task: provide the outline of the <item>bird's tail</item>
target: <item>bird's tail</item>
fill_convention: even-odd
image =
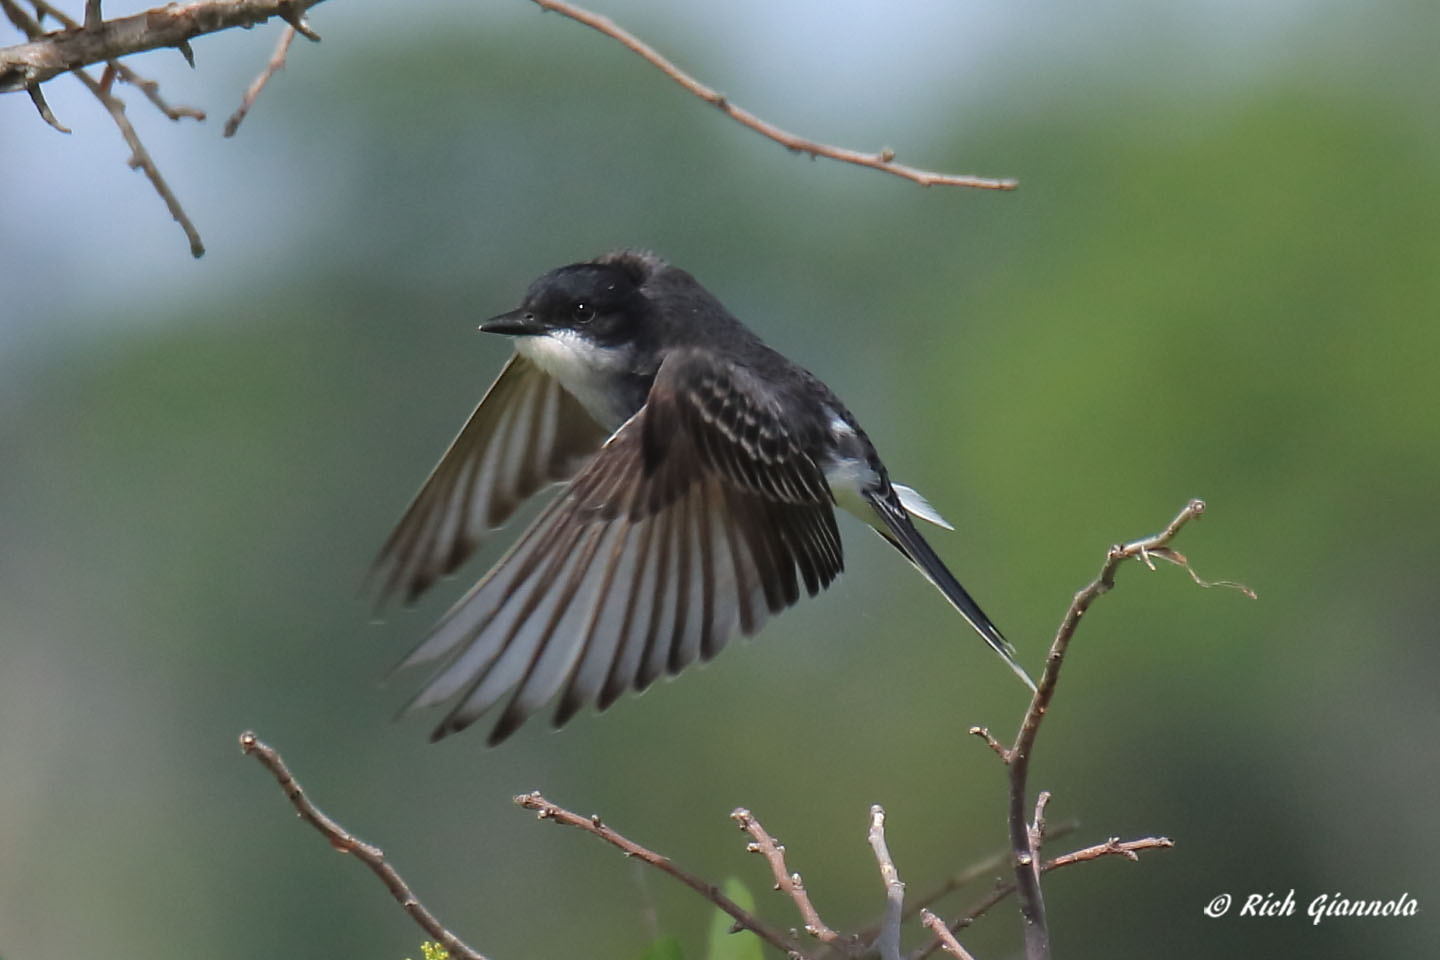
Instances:
[[[885,526],[876,528],[935,586],[988,644],[1033,692],[1036,688],[1034,682],[1018,661],[1014,647],[1009,643],[940,559],[915,527],[904,507],[894,495],[888,497],[880,490],[862,494]]]

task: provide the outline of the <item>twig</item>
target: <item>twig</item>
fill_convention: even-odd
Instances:
[[[129,167],[143,171],[175,220],[179,223],[188,240],[191,254],[196,258],[203,256],[205,249],[201,237],[141,141],[126,115],[124,102],[110,94],[84,70],[75,70],[75,74],[108,110],[132,152]]]
[[[304,20],[304,11],[324,0],[196,0],[188,3],[171,3],[138,14],[49,35],[27,33],[31,42],[0,49],[0,93],[24,90],[70,70],[155,49],[175,47],[185,53],[191,38],[235,27],[250,27],[279,16],[306,36],[317,39]]]
[[[920,913],[921,923],[933,932],[938,941],[941,948],[960,960],[974,960],[973,956],[961,945],[944,921],[927,909],[922,909]]]
[[[125,114],[125,103],[108,92],[113,71],[107,70],[106,82],[97,81],[84,70],[75,68],[74,74],[108,110],[131,150],[130,167],[144,172],[176,221],[180,224],[187,237],[192,255],[198,258],[204,254],[203,243],[196,229],[141,141]],[[28,36],[35,37],[43,33],[40,24],[23,11],[11,0],[0,0],[0,4],[9,19]],[[37,106],[44,106],[43,98],[38,98],[38,80],[31,96],[37,99]]]
[[[1133,862],[1139,862],[1138,851],[1144,850],[1169,848],[1174,846],[1173,840],[1165,837],[1150,837],[1129,841],[1120,841],[1118,837],[1112,837],[1104,843],[1081,849],[1049,860],[1042,867],[1042,871],[1048,871],[1073,864],[1102,858],[1106,856],[1118,855]]]
[[[109,60],[107,66],[118,73],[121,79],[140,90],[154,106],[173,122],[188,117],[202,122],[207,115],[201,110],[186,106],[172,106],[160,96],[158,83],[142,76],[119,60]],[[70,30],[81,30],[81,24],[45,0],[30,0],[43,24],[43,17],[49,15]]]
[[[1040,725],[1054,695],[1065,653],[1080,621],[1094,600],[1114,587],[1116,572],[1123,561],[1139,556],[1149,565],[1149,555],[1160,555],[1189,569],[1188,561],[1168,549],[1168,544],[1188,522],[1204,513],[1205,502],[1193,498],[1159,534],[1110,548],[1098,576],[1075,596],[1060,625],[1049,652],[1043,675],[1027,710],[1013,746],[1000,753],[1010,772],[1009,823],[1013,863],[1024,926],[1026,949],[1028,960],[1044,960],[1049,957],[1049,941],[1031,828],[1026,819],[1027,803],[1026,783],[1031,756]],[[1248,587],[1231,584],[1252,598],[1256,595]]]
[[[795,904],[801,915],[805,932],[825,944],[850,956],[857,956],[865,952],[857,938],[839,933],[822,920],[809,897],[800,874],[789,870],[785,860],[785,848],[772,838],[750,811],[744,808],[736,808],[729,816],[753,838],[746,850],[765,856],[775,878],[774,888],[789,897]]]
[[[140,90],[155,107],[170,120],[176,121],[187,117],[201,122],[206,119],[206,113],[202,110],[187,106],[172,106],[160,95],[158,83],[140,75],[120,61],[112,61],[108,64],[118,72],[122,80]]]
[[[308,798],[278,753],[257,738],[253,732],[246,731],[240,738],[242,752],[256,757],[275,779],[301,818],[321,833],[338,852],[352,854],[374,872],[404,909],[429,936],[443,945],[453,957],[462,960],[485,960],[484,956],[467,945],[438,921],[415,896],[396,870],[387,863],[381,850],[355,837],[317,808]]]
[[[968,732],[985,740],[987,744],[1004,762],[1009,763],[1009,749],[994,737],[985,726],[972,726]]]
[[[1014,882],[1010,881],[1000,885],[952,920],[947,922],[947,927],[952,933],[956,933],[968,927],[983,915],[1014,892],[1016,888]],[[911,952],[908,960],[924,960],[943,946],[941,939],[937,936],[928,943]]]
[[[671,860],[628,839],[607,825],[597,816],[581,816],[548,801],[538,791],[514,797],[517,805],[537,812],[538,818],[576,827],[598,837],[623,851],[626,856],[637,858],[685,884],[734,919],[734,928],[749,930],[794,960],[809,960],[794,939],[756,917],[727,897],[716,887],[675,865]]]
[[[1034,816],[1029,829],[1030,849],[1037,854],[1043,845],[1046,838],[1045,812],[1052,795],[1049,790],[1041,790],[1038,796],[1034,811]]]
[[[924,908],[930,907],[953,892],[983,877],[994,874],[1009,857],[1008,847],[947,877],[941,884],[917,897],[909,897],[903,918],[908,919]],[[1078,828],[1078,821],[1072,819],[1047,827],[1046,840],[1056,840],[1073,832]],[[873,937],[878,930],[878,924],[860,931],[859,936],[863,939]]]
[[[886,890],[886,909],[880,932],[874,947],[883,960],[901,960],[900,945],[900,928],[903,910],[904,887],[889,851],[884,832],[885,813],[880,805],[872,805],[870,812],[870,825],[867,837],[875,856]]]
[[[1122,841],[1112,838],[1103,843],[1061,855],[1043,863],[1039,869],[1042,874],[1074,864],[1111,856],[1120,856],[1132,861],[1137,861],[1139,851],[1174,847],[1173,841],[1164,837],[1148,837],[1130,841]],[[999,886],[946,924],[951,932],[957,932],[967,927],[997,904],[1016,891],[1016,882],[1008,881]],[[923,960],[944,945],[938,936],[911,953],[909,960]]]
[[[732,119],[795,152],[807,154],[813,158],[822,156],[844,162],[881,170],[926,186],[938,185],[997,190],[1014,190],[1018,185],[1016,180],[945,174],[917,169],[895,162],[895,152],[887,148],[877,153],[866,153],[819,143],[788,132],[735,105],[722,94],[681,70],[652,47],[604,16],[560,0],[532,0],[543,9],[556,12],[609,36],[660,70],[695,96],[716,107]]]
[[[294,26],[288,24],[283,31],[271,56],[265,67],[244,93],[241,104],[226,122],[223,133],[226,138],[233,137],[260,93],[274,74],[285,66],[287,54],[297,32]]]

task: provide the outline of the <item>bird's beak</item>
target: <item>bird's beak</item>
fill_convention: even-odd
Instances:
[[[533,336],[547,333],[546,329],[534,313],[521,308],[494,317],[480,324],[479,331],[514,336]]]

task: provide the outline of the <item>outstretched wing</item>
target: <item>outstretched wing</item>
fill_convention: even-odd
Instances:
[[[660,676],[717,653],[736,629],[751,635],[768,617],[832,582],[844,565],[829,491],[823,473],[782,418],[767,385],[744,370],[684,350],[666,357],[642,409],[615,433],[487,576],[457,603],[403,665],[442,660],[443,665],[408,707],[414,710],[457,698],[433,738],[466,728],[508,694],[511,698],[489,738],[499,743],[549,700],[560,695],[554,723],[563,724],[588,702],[605,709],[627,688],[642,690]]]
[[[518,353],[511,358],[421,488],[380,551],[371,571],[371,582],[377,583],[380,602],[399,591],[408,604],[439,578],[456,570],[472,553],[482,538],[505,522],[518,505],[544,485],[568,479],[604,441],[607,433],[560,384]]]

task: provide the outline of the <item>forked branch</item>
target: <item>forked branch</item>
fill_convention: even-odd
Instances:
[[[1172,847],[1168,837],[1149,837],[1126,841],[1115,838],[1041,862],[1039,851],[1046,837],[1045,812],[1050,794],[1042,791],[1030,814],[1026,809],[1025,775],[1040,723],[1052,698],[1065,652],[1080,620],[1095,598],[1112,588],[1119,564],[1125,559],[1160,557],[1190,569],[1187,560],[1167,545],[1187,522],[1203,513],[1204,503],[1194,499],[1160,534],[1110,548],[1098,577],[1076,595],[1056,636],[1042,676],[1013,745],[1007,748],[981,728],[974,728],[1006,763],[1010,773],[1011,858],[1015,876],[947,923],[927,908],[919,910],[921,923],[933,933],[933,939],[912,952],[907,960],[922,960],[940,949],[961,960],[973,960],[955,935],[1008,896],[1017,892],[1026,922],[1026,954],[1032,958],[1048,958],[1049,947],[1039,877],[1055,869],[1109,857],[1137,860],[1139,851]],[[884,960],[902,960],[900,940],[905,888],[886,844],[884,810],[872,806],[867,836],[886,888],[884,920],[861,936],[841,934],[821,919],[798,874],[789,871],[784,849],[745,808],[735,810],[731,816],[751,838],[748,850],[765,856],[775,880],[775,888],[788,896],[799,910],[807,932],[820,942],[822,952],[856,958],[878,954]],[[404,909],[428,934],[461,960],[485,960],[446,928],[416,898],[379,849],[349,834],[310,802],[278,754],[248,731],[240,737],[243,752],[255,756],[269,770],[303,820],[318,830],[341,852],[352,853],[378,875]],[[718,887],[675,865],[670,859],[623,836],[595,816],[582,816],[552,803],[536,792],[515,797],[516,804],[536,812],[538,817],[586,831],[685,884],[732,918],[735,930],[749,930],[793,960],[816,960],[801,945],[796,934],[774,927],[728,898]],[[958,875],[920,903],[928,903],[996,865],[993,859]],[[1237,584],[1227,584],[1253,597],[1253,591]]]
[[[1096,599],[1114,587],[1117,570],[1125,560],[1138,558],[1153,570],[1152,557],[1160,557],[1185,568],[1201,586],[1223,585],[1237,590],[1254,599],[1255,593],[1243,585],[1227,581],[1215,585],[1198,577],[1184,556],[1168,546],[1186,524],[1205,513],[1205,501],[1192,499],[1159,534],[1110,547],[1098,576],[1074,596],[1053,640],[1042,676],[1025,714],[1013,745],[1006,749],[983,727],[972,728],[972,733],[983,738],[1008,766],[1010,785],[1008,814],[1012,861],[1022,916],[1028,960],[1047,960],[1050,952],[1043,897],[1038,883],[1041,870],[1036,839],[1044,832],[1026,819],[1029,812],[1027,782],[1029,767],[1039,728],[1053,698],[1066,652],[1081,620]],[[1043,802],[1036,810],[1043,811]]]
[[[144,171],[189,239],[192,254],[198,258],[204,251],[200,236],[124,116],[124,105],[108,89],[115,76],[138,87],[171,120],[186,116],[203,119],[203,112],[184,107],[172,107],[161,98],[156,84],[137,75],[120,60],[131,55],[164,48],[176,48],[193,67],[192,38],[236,27],[251,27],[277,17],[288,24],[263,70],[245,92],[241,104],[225,124],[224,136],[232,137],[268,82],[284,65],[295,34],[319,41],[305,19],[306,11],[323,0],[194,0],[160,6],[132,16],[104,20],[100,0],[85,0],[83,23],[72,19],[47,0],[27,0],[39,17],[54,17],[65,29],[48,33],[20,7],[22,0],[0,0],[0,7],[29,41],[0,49],[0,93],[26,91],[44,122],[63,134],[71,132],[50,109],[41,85],[64,73],[75,72],[105,105],[131,147],[131,165]],[[1017,181],[933,172],[901,164],[891,149],[868,153],[809,140],[781,128],[730,102],[725,96],[684,71],[647,44],[606,17],[562,0],[533,0],[536,4],[601,32],[652,64],[695,96],[712,105],[737,122],[795,152],[879,170],[925,186],[938,185],[997,190],[1014,190]],[[107,64],[107,78],[98,84],[86,78],[83,68],[99,63]]]
[[[185,53],[190,41],[198,36],[236,27],[251,27],[272,18],[281,18],[313,39],[317,39],[304,20],[305,11],[323,0],[198,0],[187,3],[171,3],[131,16],[70,27],[59,33],[31,36],[30,42],[0,49],[0,93],[31,89],[65,72],[155,49],[176,48]]]

